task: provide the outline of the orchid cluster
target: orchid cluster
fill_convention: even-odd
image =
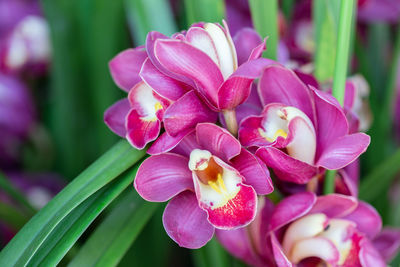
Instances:
[[[110,70],[116,84],[128,93],[127,97],[117,102],[106,111],[104,119],[111,130],[128,140],[133,147],[140,149],[147,147],[149,157],[139,167],[134,183],[135,190],[146,200],[154,202],[169,201],[163,213],[164,228],[170,237],[181,246],[193,249],[203,247],[215,234],[229,252],[253,266],[314,266],[323,262],[332,266],[384,266],[400,245],[400,231],[393,229],[381,230],[382,222],[376,211],[369,205],[357,199],[358,169],[357,159],[367,148],[370,142],[369,136],[360,132],[360,85],[354,80],[347,81],[344,107],[309,74],[287,68],[282,63],[261,57],[267,43],[251,28],[240,29],[232,38],[226,22],[222,25],[214,23],[196,23],[187,30],[168,37],[158,32],[149,32],[144,46],[122,51],[110,63]],[[336,193],[318,197],[327,170],[337,170]],[[268,197],[275,190],[286,195],[276,206]]]

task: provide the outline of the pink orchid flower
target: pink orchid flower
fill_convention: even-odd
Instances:
[[[268,194],[274,191],[267,167],[252,154],[241,147],[240,143],[226,130],[210,123],[199,123],[195,131],[186,135],[179,144],[172,148],[171,152],[154,155],[144,161],[138,171],[134,183],[137,192],[146,200],[156,202],[162,202],[170,200],[164,212],[163,219],[164,228],[170,237],[181,246],[189,248],[199,248],[208,242],[212,237],[215,229],[234,229],[245,226],[254,219],[257,207],[257,194]]]
[[[156,32],[150,33],[145,44],[151,61],[157,70],[194,88],[200,95],[205,103],[213,110],[223,112],[226,118],[227,125],[231,132],[236,133],[237,127],[234,117],[234,109],[248,98],[253,80],[259,77],[263,68],[275,62],[271,60],[260,58],[265,46],[266,40],[262,41],[254,31],[249,29],[238,32],[234,42],[224,21],[224,27],[213,23],[199,23],[192,26],[187,32],[175,35],[173,39]],[[171,131],[168,125],[165,125],[166,131],[172,136],[177,135],[176,131]],[[177,110],[174,115],[180,116],[185,110]],[[148,83],[152,83],[148,78],[144,78]],[[254,47],[254,42],[260,43]]]
[[[254,222],[245,229],[239,229],[231,231],[217,230],[217,237],[228,251],[246,262],[255,266],[276,266],[280,267],[301,266],[319,266],[324,263],[333,266],[348,266],[373,267],[386,266],[385,262],[389,262],[400,246],[400,230],[388,228],[381,231],[382,224],[381,219],[375,209],[368,204],[351,197],[335,194],[317,197],[311,193],[307,192],[294,195],[284,199],[275,208],[270,201],[265,200]]]
[[[258,87],[260,97],[264,107],[261,115],[248,117],[241,122],[239,130],[239,139],[242,145],[250,147],[258,147],[256,154],[270,167],[274,170],[275,174],[282,180],[300,184],[304,184],[325,169],[335,170],[343,168],[358,158],[360,154],[364,152],[369,144],[371,138],[363,133],[349,134],[349,125],[343,110],[337,101],[332,96],[304,83],[294,72],[281,66],[266,66],[260,79]]]

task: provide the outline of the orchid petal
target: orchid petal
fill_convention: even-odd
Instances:
[[[247,61],[252,53],[253,49],[255,49],[262,41],[261,37],[259,35],[254,29],[250,28],[243,28],[236,33],[233,39],[237,53],[238,59],[238,64],[240,65]]]
[[[126,133],[125,124],[125,119],[130,109],[129,101],[125,97],[125,99],[120,100],[115,103],[106,110],[104,114],[104,121],[106,124],[113,132],[122,137],[125,137]]]
[[[370,142],[370,137],[363,133],[358,133],[344,136],[338,138],[326,147],[322,153],[317,163],[317,166],[321,166],[327,169],[339,169],[344,167],[351,163],[358,158],[361,154],[365,152]]]
[[[397,254],[400,247],[400,230],[397,228],[391,228],[385,227],[378,235],[373,241],[374,246],[380,253],[385,260],[387,262],[388,262]]]
[[[284,181],[293,182],[299,184],[304,184],[313,178],[316,173],[317,169],[313,166],[299,160],[295,159],[278,149],[273,147],[261,147],[256,151],[256,155],[265,162],[267,166],[272,168],[277,176]]]
[[[149,59],[146,59],[144,63],[140,72],[140,76],[146,84],[154,90],[157,94],[170,100],[175,101],[182,97],[186,92],[190,90],[189,86],[166,75],[161,72],[153,65]]]
[[[188,129],[190,130],[183,131],[176,136],[174,137],[170,136],[167,132],[165,132],[155,140],[155,141],[147,151],[148,154],[152,155],[156,155],[168,152],[176,147],[182,140],[184,138],[194,130]]]
[[[275,208],[272,215],[269,227],[269,231],[274,231],[299,218],[303,216],[309,212],[313,206],[317,199],[314,193],[307,192],[301,192],[283,199]]]
[[[172,152],[189,157],[192,151],[196,149],[201,149],[201,146],[197,143],[195,131],[192,131],[182,139],[179,143],[172,151]]]
[[[168,200],[180,193],[186,190],[194,190],[191,172],[188,167],[188,159],[185,157],[180,155],[169,153],[152,156],[144,161],[139,168],[134,183],[135,188],[142,198],[154,202],[163,202]]]
[[[126,122],[125,126],[127,131],[126,136],[127,140],[129,141],[131,145],[138,149],[143,149],[146,145],[148,143],[156,139],[160,132],[161,124],[158,119],[149,120],[140,116],[136,109],[131,109],[126,118]]]
[[[293,71],[280,66],[270,66],[265,68],[264,72],[261,77],[259,83],[259,88],[258,88],[261,100],[264,105],[271,103],[279,103],[297,108],[302,111],[315,123],[314,112],[310,90],[308,88],[298,77]]]
[[[382,221],[380,216],[376,210],[370,205],[364,202],[359,202],[357,207],[354,211],[343,218],[344,219],[350,220],[356,223],[359,230],[363,233],[370,239],[374,238],[381,230],[382,226]]]
[[[321,237],[314,237],[312,238],[304,239],[295,243],[291,252],[291,256],[290,258],[293,263],[298,264],[302,260],[311,257],[317,257],[321,259],[330,264],[335,264],[338,262],[340,255],[337,249],[333,243],[329,240],[325,238]]]
[[[281,246],[275,235],[275,233],[272,233],[271,236],[271,244],[275,262],[277,266],[278,267],[292,267],[293,265],[287,258],[283,251]]]
[[[246,150],[242,148],[240,154],[235,157],[230,161],[233,167],[239,171],[241,175],[245,178],[245,183],[253,187],[258,195],[263,195],[271,193],[274,189],[272,183],[268,169],[258,158],[251,153]]]
[[[216,47],[210,35],[205,29],[198,27],[191,27],[188,31],[186,35],[186,41],[190,43],[190,44],[199,49],[205,53],[219,66],[220,64],[219,58],[217,54]]]
[[[109,66],[111,74],[115,83],[123,90],[128,91],[137,83],[141,80],[139,73],[143,63],[147,57],[146,51],[139,49],[128,49],[120,53],[116,56],[109,62]]]
[[[214,233],[214,228],[207,220],[207,214],[203,210],[199,208],[195,194],[189,191],[185,191],[172,199],[165,208],[163,216],[163,224],[167,233],[179,246],[194,249],[204,246],[212,237]]]
[[[238,140],[231,135],[227,130],[220,127],[214,124],[208,123],[202,123],[197,125],[196,130],[197,141],[200,146],[204,149],[208,150],[211,154],[216,156],[222,159],[227,162],[234,157],[238,155],[241,151],[241,146]]]
[[[365,237],[360,240],[360,246],[359,259],[362,267],[385,267],[387,266],[381,255],[379,253],[370,242],[366,237]]]
[[[350,214],[357,208],[358,203],[356,198],[350,196],[346,196],[338,194],[331,194],[329,195],[319,196],[315,204],[309,213],[323,213],[331,218],[340,218]]]
[[[168,134],[172,136],[178,136],[181,132],[195,127],[198,123],[205,122],[215,122],[217,118],[217,114],[209,109],[196,95],[195,91],[191,91],[187,93],[177,101],[170,105],[165,112],[163,117],[164,127]]]
[[[263,117],[261,116],[249,116],[241,122],[238,133],[239,139],[242,145],[247,147],[254,146],[258,146],[258,147],[267,145],[271,144],[266,139],[264,135],[261,134],[260,129],[262,129],[262,125]]]
[[[217,106],[217,101],[216,94],[219,87],[223,83],[223,78],[221,72],[216,64],[212,60],[211,58],[202,51],[191,45],[180,41],[172,40],[158,40],[155,44],[155,55],[162,66],[170,71],[179,75],[183,75],[189,78],[195,82],[200,93],[203,94],[212,105]]]

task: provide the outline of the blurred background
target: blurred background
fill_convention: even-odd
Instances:
[[[0,243],[2,248],[28,220],[79,173],[111,147],[118,139],[103,122],[103,113],[113,103],[126,95],[113,83],[107,63],[122,50],[144,44],[147,32],[159,31],[167,35],[186,29],[196,21],[222,22],[223,17],[227,20],[232,36],[242,27],[253,27],[257,20],[249,11],[256,8],[255,1],[239,0],[111,0],[0,0]],[[371,146],[362,158],[360,197],[372,203],[379,211],[386,225],[400,226],[400,149],[400,74],[398,66],[400,50],[400,0],[358,0],[354,25],[350,74],[358,87],[359,102],[354,105],[361,122],[360,128],[372,136]],[[289,67],[313,73],[322,84],[329,86],[333,74],[338,18],[338,5],[334,1],[282,0],[276,2],[280,11],[271,17],[269,13],[257,17],[271,22],[271,28],[264,29],[255,25],[261,35],[270,35],[267,46],[277,50],[277,60]],[[155,214],[121,261],[120,266],[155,266],[167,265],[172,266],[213,266],[220,261],[232,261],[232,265],[241,266],[240,262],[219,255],[212,258],[213,263],[204,261],[202,254],[220,250],[219,244],[214,241],[202,249],[192,252],[179,248],[165,233],[161,221],[163,207],[159,206]],[[101,214],[65,257],[63,264],[77,254],[80,247],[106,215]],[[122,201],[120,196],[107,208],[105,214]],[[137,195],[131,187],[124,194]],[[393,266],[398,266],[400,259],[396,259]],[[267,52],[266,56],[275,57]]]

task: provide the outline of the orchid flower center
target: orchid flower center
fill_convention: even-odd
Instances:
[[[157,119],[157,113],[158,111],[163,109],[163,107],[159,100],[155,97],[153,93],[153,89],[144,83],[142,83],[137,87],[135,88],[135,92],[134,101],[138,103],[139,104],[142,117],[142,120],[149,121],[156,121]]]
[[[285,233],[282,244],[283,250],[290,261],[296,264],[308,258],[314,257],[319,258],[326,263],[331,264],[343,265],[354,251],[355,243],[354,237],[355,229],[355,224],[351,221],[340,219],[330,219],[324,214],[318,213],[316,214],[308,215],[292,223],[288,228]]]
[[[226,204],[231,199],[235,197],[239,190],[238,186],[241,181],[241,177],[238,176],[237,173],[222,166],[220,160],[214,157],[210,152],[206,150],[195,149],[190,153],[189,167],[192,172],[195,186],[200,195],[201,200],[214,208],[220,207]]]
[[[294,107],[281,105],[282,104],[271,104],[266,110],[261,126],[258,130],[261,136],[265,138],[268,142],[272,143],[276,141],[276,146],[280,148],[286,148],[288,154],[294,158],[313,165],[316,151],[316,133],[313,124],[306,114],[300,110]]]

